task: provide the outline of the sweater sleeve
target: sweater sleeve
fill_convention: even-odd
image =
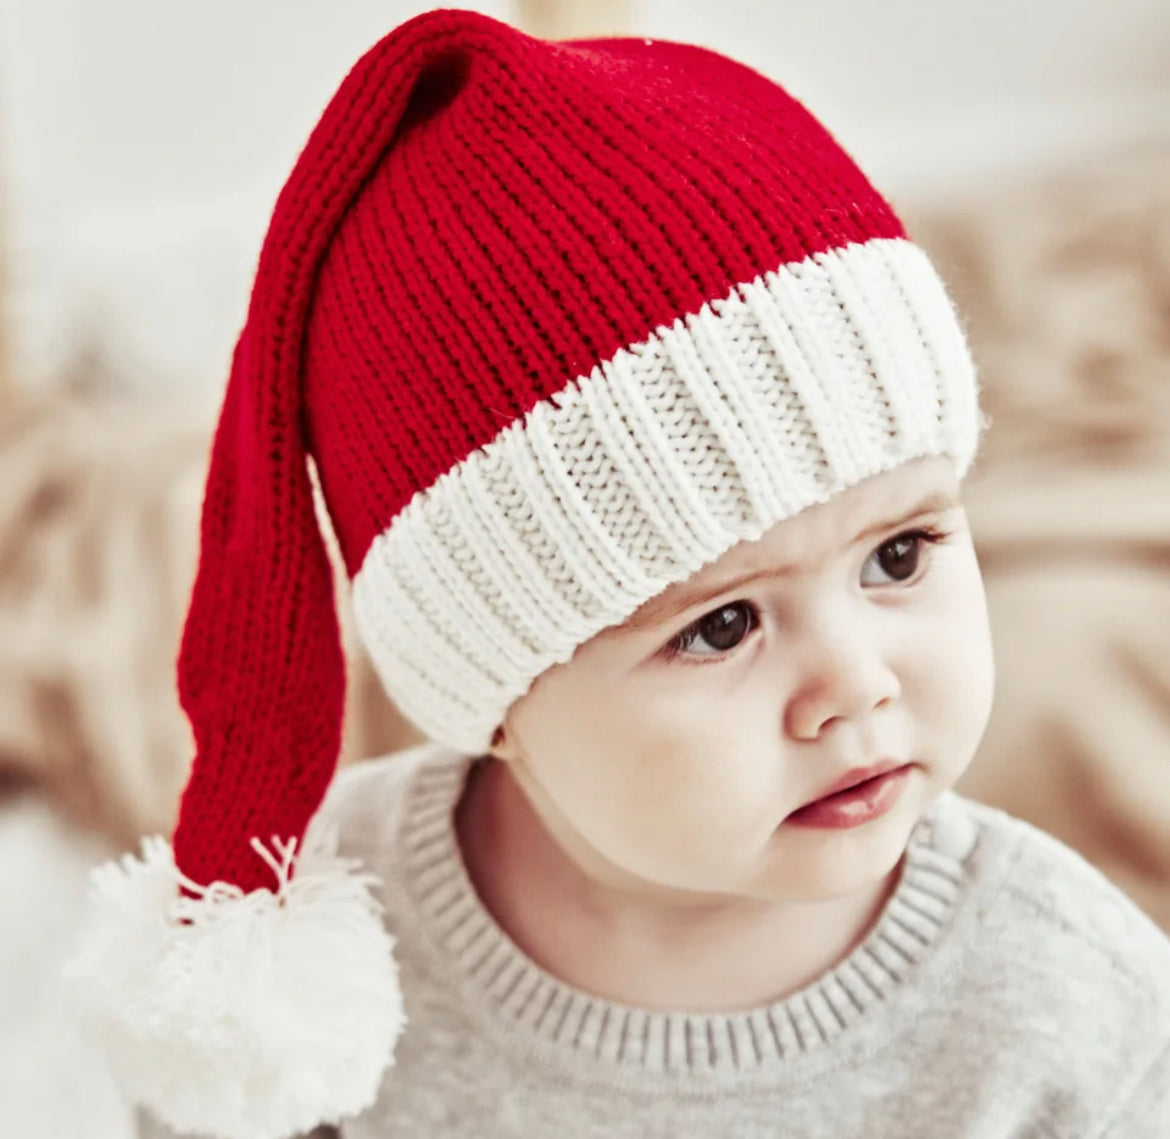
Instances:
[[[1170,1134],[1170,1042],[1158,1054],[1123,1103],[1118,1113],[1110,1119],[1100,1139],[1163,1139]]]

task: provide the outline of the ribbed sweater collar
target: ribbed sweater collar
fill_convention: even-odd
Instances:
[[[443,753],[419,766],[408,787],[398,851],[408,888],[427,938],[445,954],[461,979],[461,988],[485,1008],[510,1037],[525,1036],[540,1052],[557,1051],[567,1060],[590,1058],[626,1071],[679,1075],[757,1073],[779,1070],[800,1054],[823,1048],[887,1001],[904,983],[910,971],[934,949],[963,888],[963,859],[969,852],[974,835],[956,838],[953,819],[939,842],[938,806],[915,828],[897,884],[876,924],[858,947],[815,982],[783,1000],[747,1011],[724,1014],[667,1013],[638,1009],[594,997],[557,980],[525,956],[484,908],[465,869],[452,818],[472,761],[456,754]]]

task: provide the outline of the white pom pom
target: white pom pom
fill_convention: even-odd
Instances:
[[[91,922],[66,975],[79,1010],[105,1051],[127,1094],[174,1130],[233,1139],[280,1139],[359,1112],[372,1103],[405,1021],[391,938],[382,923],[370,876],[354,873],[357,863],[337,857],[335,836],[311,830],[312,841],[294,861],[294,844],[271,843],[279,859],[253,839],[253,846],[278,875],[278,890],[243,891],[221,882],[204,889],[182,878],[168,843],[159,838],[144,840],[141,859],[129,855],[94,870]],[[179,895],[179,883],[197,897]]]

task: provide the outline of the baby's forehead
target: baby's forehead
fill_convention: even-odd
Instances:
[[[917,461],[861,482],[772,526],[757,538],[740,540],[687,578],[669,586],[639,607],[619,628],[636,629],[660,623],[670,614],[701,600],[703,594],[734,588],[737,580],[749,574],[794,575],[822,563],[836,553],[913,523],[959,508],[962,492],[952,462],[945,457]]]

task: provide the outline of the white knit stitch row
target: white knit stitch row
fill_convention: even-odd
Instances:
[[[756,539],[770,526],[864,479],[917,457],[948,453],[964,475],[975,456],[981,425],[975,374],[953,309],[927,257],[907,240],[876,240],[817,255],[763,275],[637,344],[574,381],[417,495],[373,544],[353,584],[357,625],[389,695],[427,735],[470,753],[484,750],[508,706],[547,668],[570,658],[575,648],[744,539]]]

